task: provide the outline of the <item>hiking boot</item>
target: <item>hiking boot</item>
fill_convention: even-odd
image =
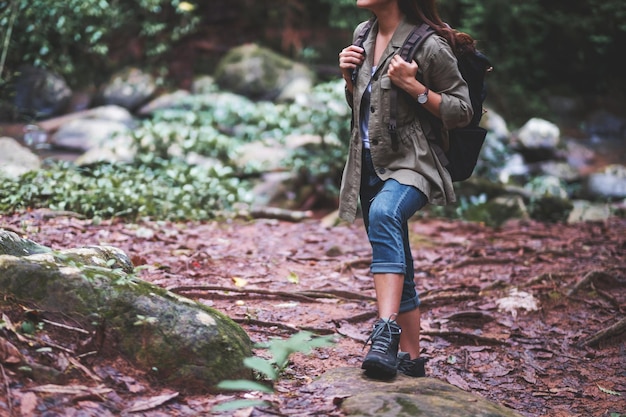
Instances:
[[[427,358],[419,357],[415,359],[411,360],[410,355],[406,352],[400,352],[398,355],[398,371],[407,376],[412,377],[425,377],[425,364],[428,360]]]
[[[361,368],[365,370],[365,374],[370,377],[380,379],[387,379],[392,378],[397,374],[399,344],[401,329],[395,320],[380,319],[375,323],[372,333],[366,342],[372,341],[371,347],[364,360]]]

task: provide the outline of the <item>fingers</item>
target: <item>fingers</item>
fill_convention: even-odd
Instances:
[[[388,72],[391,77],[395,76],[399,77],[406,76],[410,76],[414,77],[417,73],[418,67],[417,63],[415,61],[407,62],[399,56],[395,55],[391,60],[388,68]]]
[[[339,65],[341,69],[353,69],[362,64],[364,59],[364,52],[363,48],[358,47],[354,45],[350,45],[342,50],[339,55]]]

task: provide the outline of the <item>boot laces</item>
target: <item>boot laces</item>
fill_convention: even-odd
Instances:
[[[390,320],[381,320],[374,326],[374,330],[365,343],[366,345],[371,339],[372,343],[371,351],[386,354],[393,343],[393,337],[400,335],[401,331],[395,323]],[[392,323],[394,324],[392,328]]]

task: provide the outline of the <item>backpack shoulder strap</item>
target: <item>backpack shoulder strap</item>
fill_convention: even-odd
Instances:
[[[371,18],[364,24],[359,33],[352,44],[359,47],[363,47],[364,43],[367,38],[372,27],[374,23],[375,19]],[[351,78],[353,85],[356,81],[358,71],[360,67],[357,67],[352,71]]]
[[[420,25],[414,27],[405,40],[398,54],[407,62],[411,62],[416,51],[429,36],[435,33],[434,29],[425,23],[421,23]],[[398,92],[396,87],[393,87],[390,92],[390,115],[388,127],[391,137],[392,150],[397,151],[399,147],[396,130],[397,126],[397,121],[396,117],[397,113],[397,108]]]
[[[371,18],[364,24],[354,41],[353,44],[357,46],[362,47],[372,27],[375,20],[374,18]]]
[[[407,37],[399,53],[402,58],[410,62],[416,51],[429,36],[435,33],[434,29],[425,23],[421,23],[420,25],[414,27],[413,29]]]

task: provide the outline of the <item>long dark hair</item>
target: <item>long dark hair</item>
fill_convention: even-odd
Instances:
[[[405,15],[408,21],[415,24],[423,22],[432,27],[436,32],[447,40],[456,54],[461,54],[475,51],[475,41],[469,34],[458,31],[452,28],[440,18],[436,5],[436,0],[397,0],[399,8]]]

